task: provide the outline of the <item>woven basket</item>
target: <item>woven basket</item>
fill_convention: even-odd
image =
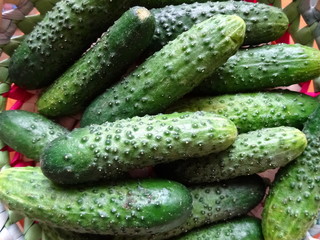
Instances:
[[[55,4],[59,0],[0,0],[0,6],[3,10],[0,16],[0,111],[12,109],[21,109],[31,111],[36,111],[35,107],[38,91],[25,91],[8,84],[8,60],[26,34],[30,33],[34,27]],[[269,4],[283,8],[289,19],[290,25],[287,33],[280,39],[275,42],[295,43],[299,43],[317,48],[320,46],[320,0],[260,0],[259,2]],[[17,213],[6,209],[0,202],[0,240],[41,240],[43,235],[41,227],[31,219],[24,218]],[[3,167],[16,167],[33,166],[36,164],[32,160],[26,158],[20,154],[8,149],[0,152],[0,169]],[[320,78],[297,85],[291,86],[290,90],[299,91],[315,97],[319,95],[320,87]],[[307,234],[304,240],[313,240],[320,239],[320,218]],[[69,129],[76,127],[79,121],[79,115],[60,119],[59,123]],[[250,212],[251,215],[260,216],[262,209],[262,203]],[[263,177],[267,177],[272,180],[276,171],[271,170],[262,174]],[[7,149],[1,141],[0,142],[0,149]],[[257,2],[256,0],[247,0],[253,2]]]

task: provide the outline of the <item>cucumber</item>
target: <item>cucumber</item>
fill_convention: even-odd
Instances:
[[[237,127],[239,134],[264,128],[283,126],[289,126],[301,129],[308,117],[316,108],[320,104],[317,99],[304,94],[287,91],[275,91],[273,92],[259,92],[253,93],[227,94],[213,97],[209,96],[184,98],[172,104],[166,111],[167,113],[178,112],[182,112],[207,111],[222,115],[233,121]]]
[[[40,168],[24,167],[26,168],[11,168],[0,172],[0,199],[9,206],[10,209],[19,211],[26,216],[54,227],[59,227],[71,231],[76,231],[80,233],[108,234],[117,235],[137,235],[158,233],[168,231],[184,223],[190,214],[192,207],[192,198],[187,188],[178,183],[166,180],[156,179],[148,179],[135,181],[130,180],[105,184],[85,185],[80,185],[73,187],[63,187],[54,184],[43,175]]]
[[[41,156],[41,166],[45,175],[53,181],[65,184],[72,184],[90,181],[94,181],[104,178],[110,179],[118,175],[119,173],[160,163],[189,158],[197,156],[203,156],[213,152],[219,152],[229,147],[235,140],[237,133],[235,125],[229,120],[221,116],[210,113],[195,112],[197,113],[185,113],[161,114],[154,116],[135,117],[130,119],[125,119],[110,123],[108,122],[102,125],[93,125],[75,130],[69,134],[52,141]]]
[[[76,113],[83,109],[95,96],[100,94],[114,82],[120,78],[130,64],[132,64],[149,44],[153,35],[155,26],[155,19],[147,9],[142,7],[133,7],[122,15],[106,33],[73,65],[47,89],[37,102],[38,111],[42,114],[47,116],[54,117]]]
[[[188,30],[194,25],[211,17],[216,14],[233,15],[237,15],[243,19],[246,23],[246,33],[243,45],[252,44],[256,44],[268,42],[275,40],[282,36],[288,28],[289,21],[282,9],[264,4],[245,2],[225,1],[227,2],[210,2],[185,4],[174,6],[170,5],[163,8],[153,9],[151,11],[154,15],[156,19],[156,30],[151,44],[148,49],[152,52],[160,49],[170,41],[176,38],[180,34]]]
[[[299,240],[303,238],[308,230],[313,224],[318,214],[320,206],[320,197],[319,193],[320,189],[319,181],[320,153],[320,108],[318,107],[305,124],[303,130],[307,137],[308,144],[303,154],[290,164],[280,170],[276,175],[276,179],[271,187],[270,192],[266,200],[263,212],[262,225],[265,240]]]
[[[232,145],[226,150],[217,154],[213,154],[188,161],[179,161],[161,165],[157,167],[157,173],[182,182],[198,183],[207,182],[213,182],[244,175],[248,175],[265,171],[269,169],[273,169],[284,166],[301,155],[307,144],[306,136],[298,129],[290,127],[277,127],[273,128],[267,128],[246,133],[240,134]]]
[[[196,2],[206,2],[209,0],[157,0],[159,1],[151,0],[136,0],[136,4],[138,4],[142,6],[144,6],[148,8],[159,8],[164,7],[168,5],[180,5],[186,3],[186,4],[190,4]],[[226,0],[210,0],[213,1],[228,1]]]
[[[252,217],[241,217],[243,218],[234,219],[227,222],[224,222],[212,225],[199,229],[198,229],[180,237],[174,238],[172,239],[176,240],[209,240],[213,239],[214,240],[264,240],[262,233],[260,219]]]
[[[81,122],[81,126],[85,126],[93,123],[98,124],[108,121],[114,121],[120,119],[136,116],[142,116],[146,114],[156,114],[160,112],[173,102],[189,92],[207,76],[209,76],[214,70],[225,62],[231,55],[235,53],[243,41],[245,28],[245,24],[242,19],[236,16],[229,16],[217,15],[213,17],[193,26],[189,31],[183,33],[177,38],[169,43],[159,51],[149,58],[132,73],[124,79],[94,100],[87,108],[84,113]]]
[[[122,1],[120,5],[117,1],[93,0],[65,0],[57,2],[55,6],[46,14],[44,18],[23,41],[11,57],[9,68],[9,77],[11,82],[25,89],[36,89],[48,86],[51,83],[58,77],[72,64],[78,59],[81,55],[104,31],[130,7],[132,1],[126,0]]]
[[[188,187],[193,199],[193,209],[190,216],[185,223],[174,229],[160,234],[156,234],[149,236],[129,237],[115,237],[114,240],[157,240],[170,239],[173,237],[178,236],[196,228],[213,223],[230,219],[246,214],[258,204],[262,199],[265,193],[266,188],[260,176],[254,175],[250,176],[242,177],[218,183],[192,185]]]
[[[48,144],[50,142],[55,139],[68,133],[67,129],[37,113],[30,112],[21,110],[11,110],[9,111],[4,111],[0,113],[0,139],[6,144],[18,152],[22,153],[23,155],[36,161],[38,161],[43,150]]]
[[[228,59],[226,63],[209,77],[202,82],[194,91],[198,94],[219,94],[254,91],[281,86],[285,86],[310,80],[320,75],[320,51],[314,48],[297,44],[278,44],[276,45],[268,45],[250,49],[246,49],[239,51],[234,55]]]

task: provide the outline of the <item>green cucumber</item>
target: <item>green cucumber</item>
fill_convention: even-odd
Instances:
[[[156,0],[158,1],[152,0],[136,0],[136,4],[147,7],[148,8],[159,8],[164,7],[168,5],[173,5],[190,4],[196,2],[206,2],[209,0]],[[226,0],[210,0],[213,1],[228,1]]]
[[[225,62],[231,55],[235,53],[243,41],[245,28],[245,24],[242,19],[237,16],[229,16],[217,15],[213,17],[193,26],[189,31],[183,33],[177,38],[169,43],[159,51],[149,58],[132,73],[124,79],[101,95],[88,106],[83,115],[81,122],[81,126],[85,126],[93,123],[98,124],[108,121],[114,121],[120,119],[136,116],[142,116],[146,114],[156,114],[160,112],[173,102],[192,90],[196,86],[207,76],[209,76],[214,70]]]
[[[37,102],[38,111],[44,115],[52,117],[76,113],[83,109],[93,98],[105,91],[106,88],[121,77],[129,65],[132,64],[149,44],[153,35],[155,26],[155,19],[147,9],[142,7],[133,7],[122,15],[106,33],[72,66],[46,90]]]
[[[211,97],[209,96],[184,98],[172,104],[166,111],[167,113],[174,112],[182,112],[207,111],[222,115],[233,121],[237,127],[239,133],[247,132],[264,128],[283,126],[290,126],[298,128],[302,128],[303,124],[311,113],[315,110],[319,103],[317,99],[304,94],[287,91],[276,91],[272,92],[243,93],[239,94],[229,94]]]
[[[289,21],[282,9],[264,4],[244,2],[226,1],[228,2],[211,2],[199,3],[185,4],[174,6],[167,6],[163,8],[153,9],[151,11],[154,15],[156,19],[156,31],[149,49],[151,51],[159,50],[170,41],[176,38],[180,34],[188,30],[194,25],[211,17],[216,14],[233,15],[237,15],[243,19],[246,23],[246,33],[244,41],[244,45],[249,44],[256,44],[268,42],[275,40],[282,36],[288,27]]]
[[[307,137],[308,143],[306,149],[300,157],[280,170],[276,175],[276,179],[271,187],[270,192],[266,200],[263,212],[262,225],[265,240],[299,240],[303,238],[308,230],[313,224],[318,214],[320,206],[320,178],[319,174],[320,162],[320,107],[318,107],[305,124],[303,130]]]
[[[72,64],[78,59],[81,55],[104,31],[130,7],[132,1],[126,0],[122,1],[120,5],[117,1],[94,0],[67,0],[60,1],[46,14],[44,18],[23,41],[11,57],[9,68],[9,75],[10,81],[22,88],[29,89],[36,89],[48,86],[68,68]]]
[[[185,113],[161,114],[154,116],[135,117],[130,119],[125,119],[101,125],[93,125],[75,130],[69,134],[57,139],[49,144],[41,157],[41,166],[45,175],[53,181],[65,184],[73,184],[81,182],[94,181],[103,178],[115,178],[119,173],[160,163],[189,158],[197,156],[203,156],[213,152],[219,152],[229,147],[235,140],[237,133],[235,125],[228,119],[212,113],[197,112],[195,113]]]
[[[276,45],[268,45],[250,49],[245,49],[237,52],[236,54],[229,58],[227,62],[199,85],[194,91],[198,93],[209,94],[219,94],[254,91],[281,86],[285,86],[310,80],[320,75],[320,51],[314,48],[297,44],[278,44]]]
[[[200,229],[198,229],[180,237],[174,238],[174,240],[217,240],[264,240],[262,233],[260,219],[252,217],[241,217],[243,218],[234,219],[229,221],[207,226]]]
[[[230,219],[246,214],[257,205],[264,197],[266,188],[260,176],[254,175],[250,176],[242,177],[218,183],[210,184],[192,185],[188,187],[193,199],[193,209],[190,216],[185,223],[174,229],[160,234],[155,234],[150,236],[128,237],[115,237],[114,240],[157,240],[170,239],[173,237],[178,236],[196,228],[213,223]]]
[[[156,168],[158,173],[182,182],[198,183],[207,182],[213,182],[245,175],[249,175],[284,166],[301,155],[307,144],[306,136],[298,129],[290,127],[276,127],[274,128],[267,128],[246,133],[240,134],[232,145],[226,150],[217,154],[213,154],[188,161],[179,161],[161,165]]]
[[[26,216],[54,227],[59,227],[64,229],[81,233],[107,234],[118,235],[136,235],[160,233],[168,231],[184,223],[190,214],[192,207],[192,198],[187,188],[178,183],[166,180],[156,179],[149,179],[133,181],[126,181],[104,184],[86,185],[71,187],[64,187],[54,184],[43,175],[40,168],[24,167],[26,168],[11,168],[0,172],[0,199],[13,210],[19,211]]]
[[[0,139],[6,144],[15,150],[21,153],[27,157],[37,161],[40,159],[40,155],[45,147],[53,140],[68,133],[67,129],[37,113],[30,112],[21,110],[12,110],[8,111],[4,111],[0,113]]]

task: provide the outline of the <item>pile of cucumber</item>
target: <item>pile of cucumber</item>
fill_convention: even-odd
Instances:
[[[0,112],[0,140],[13,149],[39,163],[35,167],[13,168],[0,165],[0,199],[11,210],[36,221],[43,230],[43,238],[47,240],[99,239],[126,240],[159,240],[163,239],[182,240],[210,239],[233,240],[301,240],[316,217],[320,208],[320,108],[318,99],[292,91],[274,89],[310,80],[320,76],[320,50],[297,44],[269,44],[284,34],[288,26],[288,20],[282,9],[260,3],[230,1],[214,2],[187,0],[135,0],[131,1],[79,0],[60,0],[55,6],[24,40],[11,57],[9,67],[9,80],[25,90],[42,89],[36,104],[38,112],[18,110]],[[81,113],[79,128],[68,130],[58,123],[59,117]],[[268,170],[281,168],[270,186],[258,174]],[[265,201],[261,219],[246,215],[263,200]],[[151,167],[152,173],[135,177],[133,171]]]

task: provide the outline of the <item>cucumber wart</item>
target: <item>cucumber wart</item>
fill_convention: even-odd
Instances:
[[[194,157],[206,155],[210,153],[222,151],[229,147],[234,141],[237,135],[237,131],[235,125],[227,118],[212,113],[198,112],[193,113],[185,113],[161,114],[154,116],[135,117],[130,119],[125,119],[99,125],[93,125],[75,130],[69,134],[57,139],[48,145],[41,157],[41,166],[45,175],[53,181],[66,184],[73,184],[81,182],[94,181],[104,178],[108,179],[113,178],[122,172],[166,162]]]
[[[136,116],[142,116],[146,114],[156,114],[162,111],[169,105],[189,92],[218,67],[222,65],[230,56],[234,54],[242,43],[244,38],[245,28],[245,23],[239,16],[217,15],[200,23],[195,25],[188,31],[181,34],[174,40],[170,42],[162,49],[149,58],[132,73],[124,79],[101,95],[88,106],[83,115],[81,122],[81,127],[92,124],[100,124],[107,121],[114,121],[120,119]]]

